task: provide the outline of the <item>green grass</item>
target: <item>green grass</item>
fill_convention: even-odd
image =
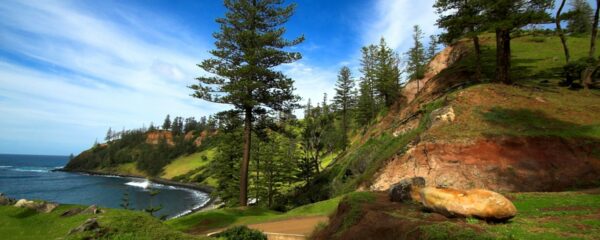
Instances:
[[[232,208],[218,209],[194,213],[180,218],[170,220],[165,223],[178,230],[185,231],[193,229],[200,229],[204,231],[215,229],[224,228],[237,225],[244,225],[292,218],[314,216],[325,216],[334,212],[341,198],[341,197],[331,199],[311,204],[306,205],[296,208],[284,213],[269,210],[264,208],[250,207],[244,209],[240,208]]]
[[[0,238],[5,239],[84,239],[93,236],[87,233],[68,235],[69,230],[78,226],[93,216],[89,214],[80,214],[69,217],[60,217],[60,214],[67,210],[79,206],[69,205],[62,205],[50,213],[39,213],[33,210],[8,206],[0,206]],[[109,231],[99,239],[204,239],[204,238],[185,234],[174,230],[157,219],[150,216],[146,213],[134,211],[115,209],[103,209],[107,212],[95,216],[98,220],[101,227],[105,227]]]
[[[362,211],[362,205],[368,203],[375,201],[375,196],[370,192],[353,192],[344,197],[342,200],[344,203],[349,205],[348,213],[344,217],[343,222],[340,231],[340,233],[344,231],[355,223],[360,220],[360,215]]]
[[[320,165],[321,169],[324,169],[330,165],[336,157],[337,157],[338,153],[331,153],[322,157],[321,163]]]
[[[348,151],[339,161],[341,164],[332,170],[335,176],[332,184],[334,188],[333,190],[334,197],[339,195],[355,191],[361,184],[366,184],[373,179],[374,174],[383,166],[384,162],[397,154],[401,154],[409,143],[426,130],[431,120],[429,114],[434,110],[443,106],[443,100],[436,100],[425,105],[421,108],[422,116],[418,127],[399,136],[395,137],[389,134],[385,133],[377,137],[371,137],[365,143],[353,146]]]
[[[186,174],[191,171],[199,168],[204,167],[214,158],[215,149],[208,149],[203,151],[185,156],[182,156],[174,160],[164,168],[163,174],[161,176],[162,178],[171,179],[177,176]]]

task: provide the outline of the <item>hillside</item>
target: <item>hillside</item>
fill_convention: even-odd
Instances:
[[[227,208],[198,212],[166,223],[173,228],[192,234],[204,234],[236,225],[248,225],[259,228],[291,224],[290,219],[322,219],[329,215],[329,225],[310,223],[317,226],[313,236],[317,239],[368,239],[378,235],[383,239],[396,235],[384,235],[390,233],[407,233],[403,239],[526,238],[574,238],[592,239],[598,236],[597,208],[598,190],[550,193],[546,191],[564,191],[600,186],[600,90],[585,91],[561,86],[563,58],[557,36],[527,35],[513,39],[513,77],[518,81],[513,85],[490,83],[488,79],[473,82],[472,55],[469,42],[460,42],[445,49],[434,58],[424,79],[410,82],[402,89],[402,96],[396,104],[381,113],[366,127],[353,129],[350,146],[343,152],[328,152],[322,156],[322,171],[303,188],[291,189],[285,197],[290,198],[293,206],[285,213],[260,206],[245,208]],[[486,188],[507,194],[517,207],[520,215],[508,224],[493,225],[474,219],[449,219],[439,215],[420,211],[419,206],[391,204],[382,192],[398,181],[414,176],[424,177],[429,185],[460,188]],[[204,140],[191,151],[171,156],[156,177],[215,186],[219,183],[209,175],[207,168],[219,150],[210,143],[210,134],[204,134]],[[99,165],[86,169],[100,172],[144,176],[152,176],[142,170],[136,161]],[[484,75],[493,76],[494,41],[485,34],[482,38],[484,57]],[[573,59],[585,55],[586,38],[570,37]],[[81,154],[73,162],[81,162],[98,154],[102,144]],[[160,141],[150,142],[144,140],[140,145],[160,145]],[[122,144],[120,149],[137,148]],[[297,206],[309,202],[313,204]]]
[[[352,191],[356,188],[379,191],[386,190],[393,184],[406,177],[421,176],[434,185],[463,188],[487,188],[499,191],[558,191],[576,187],[595,186],[600,182],[600,95],[597,89],[587,93],[560,86],[562,59],[558,37],[550,36],[524,36],[513,40],[514,49],[513,66],[517,84],[510,86],[485,82],[477,83],[472,81],[471,54],[469,42],[461,42],[444,50],[433,59],[429,72],[424,79],[419,81],[420,91],[416,91],[417,81],[409,82],[403,90],[404,98],[385,114],[380,115],[377,122],[355,135],[351,148],[336,159],[328,177],[334,183],[331,189],[334,195]],[[493,72],[494,43],[484,36],[484,70],[490,77]],[[570,38],[570,44],[584,46],[585,38]],[[585,55],[583,48],[572,47],[574,58]]]

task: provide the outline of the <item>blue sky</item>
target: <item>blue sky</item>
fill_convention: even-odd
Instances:
[[[195,65],[207,58],[214,41],[211,34],[219,28],[214,19],[223,15],[225,10],[220,0],[136,1],[54,1],[2,0],[0,4],[0,117],[0,153],[45,154],[76,154],[90,147],[96,139],[101,142],[108,128],[119,129],[146,126],[151,122],[161,123],[166,115],[199,117],[227,109],[227,106],[204,102],[190,97],[191,92],[186,86],[194,83],[194,78],[204,73]],[[399,52],[405,52],[410,42],[412,25],[419,24],[427,35],[440,31],[434,25],[436,17],[432,8],[433,0],[347,0],[343,1],[297,0],[297,12],[286,26],[289,38],[304,34],[307,40],[295,48],[305,56],[301,61],[283,66],[281,70],[296,80],[297,94],[303,97],[303,102],[310,98],[320,100],[325,91],[331,96],[338,69],[345,65],[351,66],[356,77],[360,46],[376,42],[384,36],[390,45]]]

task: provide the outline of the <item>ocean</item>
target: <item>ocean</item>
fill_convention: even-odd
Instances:
[[[121,208],[122,199],[127,192],[130,207],[139,211],[151,205],[155,206],[160,205],[164,207],[154,215],[158,216],[165,215],[170,218],[180,216],[190,212],[191,210],[202,206],[210,200],[208,194],[201,191],[178,187],[164,185],[150,182],[144,179],[112,176],[101,176],[55,171],[51,171],[63,167],[69,160],[67,156],[20,155],[5,154],[0,154],[0,191],[9,197],[19,199],[23,198],[43,200],[66,204],[91,205],[95,204],[101,207],[116,208]],[[150,188],[160,191],[154,198],[150,196]]]

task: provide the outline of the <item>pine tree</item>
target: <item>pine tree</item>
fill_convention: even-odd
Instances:
[[[422,42],[423,34],[421,28],[416,24],[413,28],[413,47],[410,48],[406,54],[408,57],[407,67],[407,71],[411,80],[417,80],[417,92],[421,91],[420,90],[420,84],[419,80],[423,78],[426,70],[426,59],[424,46]]]
[[[437,51],[437,43],[438,41],[436,36],[434,35],[430,35],[429,40],[429,44],[427,50],[426,57],[428,60],[429,61],[433,60]]]
[[[224,18],[217,19],[221,31],[214,34],[217,49],[210,52],[214,57],[203,61],[199,66],[206,71],[215,75],[196,78],[200,83],[189,87],[194,90],[194,97],[208,101],[233,105],[237,109],[242,111],[244,115],[244,155],[240,172],[240,205],[247,206],[247,193],[248,167],[250,159],[250,153],[252,124],[255,113],[266,112],[265,108],[280,110],[287,104],[297,101],[298,97],[293,94],[293,80],[273,68],[283,64],[293,62],[301,58],[301,54],[296,52],[285,52],[284,48],[293,46],[302,42],[304,38],[300,37],[290,41],[283,38],[285,30],[282,26],[292,15],[296,5],[282,6],[283,0],[225,0],[224,5],[228,11]]]
[[[165,130],[169,130],[171,128],[171,124],[170,115],[167,115],[162,126],[162,129]]]
[[[381,97],[383,103],[386,107],[392,105],[397,99],[399,92],[399,79],[400,81],[399,59],[394,51],[388,47],[383,38],[381,38],[376,57],[375,80],[375,87],[379,96]]]
[[[375,83],[377,76],[377,60],[378,48],[374,44],[361,48],[362,55],[361,60],[361,68],[360,70],[363,75],[359,84],[359,96],[357,106],[357,123],[360,125],[365,125],[369,123],[371,119],[374,119],[378,109],[378,99],[376,99],[375,87]]]
[[[341,67],[336,84],[336,94],[334,97],[334,102],[341,111],[342,125],[342,131],[343,135],[342,138],[343,150],[345,150],[348,143],[348,133],[349,125],[350,117],[349,119],[350,112],[354,105],[355,100],[353,90],[355,87],[355,85],[350,68],[346,67]]]
[[[111,128],[109,126],[109,128],[106,135],[105,140],[107,142],[111,141],[113,138],[113,134],[115,133],[113,133]]]
[[[565,13],[567,20],[568,25],[566,30],[570,33],[578,34],[587,33],[591,32],[592,28],[592,22],[594,13],[588,1],[584,0],[570,0],[571,10],[567,13]]]
[[[533,23],[542,23],[550,21],[550,17],[546,11],[552,7],[554,2],[553,0],[497,0],[493,1],[482,1],[483,22],[485,22],[485,29],[494,30],[496,34],[496,82],[501,82],[507,84],[512,84],[512,80],[510,77],[510,70],[511,66],[510,62],[511,56],[510,39],[511,41],[510,33],[514,30]]]
[[[359,85],[359,93],[357,105],[356,121],[358,125],[364,127],[369,124],[374,117],[373,110],[374,112],[375,105],[374,101],[372,97],[371,87],[369,85],[368,81],[362,80]]]

